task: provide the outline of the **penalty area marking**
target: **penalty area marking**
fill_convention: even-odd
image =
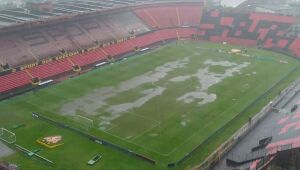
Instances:
[[[9,144],[12,144],[16,142],[16,137],[15,133],[12,133],[14,132],[8,130],[4,128],[0,128],[0,140],[1,140]]]
[[[169,156],[164,154],[163,154],[151,149],[145,147],[137,144],[133,142],[130,141],[118,136],[111,133],[110,132],[102,131],[103,132],[116,138],[120,140],[131,144],[135,146],[143,149],[147,151],[150,151],[156,154],[163,156]]]
[[[137,135],[133,138],[130,140],[133,141],[135,143],[134,141],[143,135],[144,135],[153,129],[159,126],[160,126],[161,123],[158,123],[149,128],[145,130],[139,134]]]
[[[199,134],[198,132],[203,129],[205,129],[205,127],[200,128],[197,132],[195,132],[182,143],[177,147],[173,149],[168,153],[165,155],[168,156],[173,153],[179,150],[182,146],[186,145],[186,143],[189,143],[187,142],[197,134]],[[227,111],[233,107],[237,104],[238,104],[238,101],[236,102],[228,108],[222,112],[221,111],[220,115],[224,115],[223,113]],[[198,144],[201,145],[209,136],[206,138],[200,143]],[[209,125],[215,122],[211,121],[212,122],[208,123]],[[227,121],[225,124],[228,123]]]
[[[152,119],[148,117],[141,115],[131,112],[127,112],[130,114],[134,116],[142,118],[148,120],[152,121],[156,123],[160,123],[158,120],[154,119]]]

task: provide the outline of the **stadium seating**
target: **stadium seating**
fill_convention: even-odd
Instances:
[[[124,41],[126,42],[123,42],[113,45],[105,47],[104,50],[105,51],[110,55],[115,57],[120,55],[134,51],[135,46],[130,42],[128,41]]]
[[[133,34],[138,35],[149,31],[149,29],[133,12],[123,12],[121,13],[113,13],[109,15],[101,15],[84,19],[80,19],[74,21],[61,24],[55,24],[42,28],[29,29],[0,35],[0,61],[4,63],[8,63],[10,66],[15,67],[35,61],[38,61],[53,56],[58,55],[61,49],[68,51],[75,50],[88,47],[93,45],[97,42],[105,42],[119,39],[130,36]]]
[[[150,26],[154,28],[166,28],[170,27],[191,26],[198,26],[200,23],[202,12],[202,7],[200,6],[159,6],[155,7],[151,7],[143,8],[135,10],[135,13],[141,18]]]
[[[274,27],[281,26],[276,24],[291,24],[295,22],[295,18],[287,16],[283,16],[271,14],[263,13],[252,13],[249,15],[249,19],[252,20],[252,25],[250,26],[248,31],[250,32],[254,32],[260,22],[266,22],[274,24],[274,25],[270,26],[272,27],[276,26]]]
[[[184,38],[191,38],[192,35],[198,34],[198,32],[196,28],[179,28],[178,30],[177,28],[179,38],[181,39]]]
[[[294,39],[291,43],[291,44],[288,48],[292,53],[293,55],[298,56],[300,57],[300,39],[298,38],[296,39]]]
[[[212,11],[204,13],[201,21],[199,34],[198,37],[205,40],[209,40],[215,42],[221,42],[225,41],[230,43],[248,46],[252,46],[256,45],[258,41],[262,41],[264,48],[271,49],[275,48],[281,50],[286,50],[286,52],[292,52],[299,57],[299,53],[297,51],[297,41],[294,41],[293,46],[289,47],[290,51],[287,51],[287,46],[291,43],[292,39],[282,38],[288,31],[291,26],[295,21],[294,17],[287,16],[283,16],[274,14],[258,13],[237,13],[230,11]]]
[[[17,72],[16,72],[2,76],[0,78],[0,94],[16,88],[22,87],[30,83],[31,81],[31,77],[24,71],[19,71]]]
[[[179,28],[175,29],[167,29],[149,33],[130,40],[108,46],[91,51],[90,51],[60,60],[37,66],[32,68],[27,69],[31,76],[39,78],[43,80],[72,70],[72,65],[76,64],[82,67],[91,64],[102,61],[107,59],[108,55],[115,57],[134,51],[136,47],[142,48],[163,40],[182,38],[187,38],[194,34],[196,30],[195,28]],[[6,75],[0,77],[3,83],[7,81],[10,84],[6,84],[0,87],[0,93],[2,93],[31,83],[31,77],[24,71],[18,71],[18,72]],[[17,81],[21,79],[23,81]]]
[[[74,63],[82,67],[83,66],[85,66],[99,61],[106,60],[107,56],[104,52],[99,49],[98,49],[94,51],[89,51],[89,52],[77,55],[73,57],[72,58],[73,63]]]
[[[146,25],[142,23],[138,17],[131,12],[122,12],[124,13],[119,13],[112,15],[107,15],[101,18],[102,20],[109,29],[113,35],[115,39],[119,39],[124,37],[128,35],[131,31],[132,32],[137,35],[142,34],[149,31],[149,29]]]
[[[68,37],[65,33],[64,28],[61,24],[60,26],[55,26],[47,28],[44,31],[45,34],[43,35],[46,35],[50,38],[48,39],[53,39],[53,43],[51,40],[52,43],[56,44],[56,46],[55,50],[59,50],[64,49],[68,51],[68,50],[72,50],[75,45],[74,46],[74,42],[72,42],[72,39]]]
[[[10,64],[12,67],[16,66],[20,63],[30,63],[34,61],[35,60],[33,56],[29,52],[27,49],[28,47],[25,46],[22,42],[18,42],[18,40],[16,36],[4,36],[0,37],[0,58],[1,62]]]
[[[18,42],[21,42],[23,44],[23,48],[27,50],[30,54],[36,61],[39,60],[43,59],[56,54],[57,53],[52,50],[54,49],[58,49],[56,43],[48,41],[47,35],[46,35],[42,32],[38,32],[30,33],[32,32],[28,32],[25,34],[21,35],[21,40]]]
[[[41,65],[28,69],[29,73],[30,72],[33,77],[37,77],[41,79],[43,79],[57,75],[65,72],[73,70],[72,69],[72,63],[66,59],[64,60],[60,60]]]
[[[278,50],[296,56],[300,57],[300,38],[284,37],[288,32],[296,20],[292,17],[273,14],[257,13],[246,13],[230,11],[221,11],[213,10],[204,12],[200,6],[172,5],[168,6],[164,5],[138,8],[131,12],[118,13],[108,16],[100,16],[66,25],[59,25],[47,28],[43,30],[38,30],[30,35],[26,32],[17,34],[13,36],[0,36],[0,62],[16,66],[20,63],[27,63],[44,58],[45,55],[61,49],[71,50],[74,49],[82,49],[92,43],[116,39],[120,39],[135,34],[135,38],[100,48],[75,55],[71,57],[30,68],[25,71],[20,71],[0,76],[0,93],[7,92],[16,88],[24,86],[31,83],[32,76],[44,80],[66,72],[72,72],[72,66],[75,65],[82,67],[99,62],[104,61],[111,57],[115,58],[128,53],[133,52],[138,48],[143,48],[156,43],[172,39],[182,39],[191,38],[195,36],[199,39],[215,42],[227,42],[240,45],[249,46],[254,46],[259,45],[264,48]],[[153,30],[148,29],[140,19],[147,23]],[[3,56],[15,56],[8,58]]]
[[[140,36],[136,38],[131,40],[134,45],[136,45],[136,47],[141,48],[155,43],[162,40],[161,37],[159,37],[157,32],[152,32],[147,34],[146,34],[142,36]]]
[[[66,33],[65,32],[65,37],[75,44],[74,47],[78,49],[78,47],[85,47],[92,44],[95,40],[92,36],[88,33],[78,24],[71,24],[70,25],[66,25],[65,24],[64,29]]]

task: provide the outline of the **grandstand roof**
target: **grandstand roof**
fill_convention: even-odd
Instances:
[[[244,2],[248,0],[221,0],[221,5],[229,7],[236,7],[243,3]]]
[[[0,28],[10,26],[21,23],[27,23],[33,21],[42,21],[46,18],[50,18],[56,16],[61,16],[75,14],[87,13],[96,11],[100,11],[110,9],[129,6],[138,5],[158,3],[175,2],[180,2],[180,0],[72,0],[68,1],[60,0],[60,1],[53,3],[53,10],[49,11],[39,10],[30,9],[27,4],[26,6],[24,3],[23,7],[8,9],[0,10]],[[186,2],[203,2],[203,0],[189,0]]]

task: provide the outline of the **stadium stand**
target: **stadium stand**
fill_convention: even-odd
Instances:
[[[50,27],[45,29],[44,31],[44,35],[48,35],[46,36],[50,38],[48,39],[52,39],[51,43],[52,43],[56,44],[56,48],[52,51],[58,52],[57,51],[64,49],[67,51],[70,50],[72,50],[74,46],[78,46],[71,40],[73,39],[67,38],[65,31],[63,27],[63,26],[52,26]]]
[[[0,41],[5,44],[1,44],[0,51],[1,61],[4,61],[13,67],[20,66],[20,65],[37,61],[59,54],[62,49],[69,51],[83,49],[92,45],[97,42],[99,43],[118,39],[135,35],[142,34],[150,30],[149,29],[137,16],[130,12],[124,12],[122,13],[115,13],[108,15],[101,15],[83,20],[80,20],[69,23],[64,23],[52,25],[46,28],[37,28],[23,31],[23,30],[16,33],[10,32],[8,36],[0,35]]]
[[[31,79],[31,77],[25,72],[27,71],[19,71],[17,72],[16,72],[2,76],[0,78],[0,93],[1,93],[14,89],[22,87],[30,83]]]
[[[15,66],[19,64],[17,63],[30,63],[34,61],[35,60],[33,56],[28,52],[22,43],[18,42],[18,39],[14,36],[4,36],[0,37],[0,60],[5,63],[7,63],[12,66]]]
[[[156,32],[152,32],[149,34],[145,34],[134,39],[115,44],[94,50],[75,55],[71,57],[56,61],[51,62],[27,69],[32,77],[31,77],[24,71],[20,71],[0,77],[4,81],[0,81],[4,84],[0,84],[0,94],[10,90],[27,85],[31,83],[31,78],[35,77],[43,80],[65,72],[72,71],[72,65],[77,64],[80,66],[85,66],[97,62],[101,61],[106,60],[108,55],[113,57],[117,57],[121,55],[126,53],[133,52],[136,46],[140,47],[144,47],[158,42],[162,40],[174,39],[178,39],[177,31],[179,35],[182,34],[182,37],[189,37],[193,34],[196,29],[191,29],[185,30],[185,28],[179,29],[169,29],[161,30]],[[163,39],[158,39],[159,36]]]
[[[28,69],[29,73],[30,72],[33,77],[37,77],[41,79],[47,78],[59,74],[69,71],[72,69],[72,63],[66,59],[64,60],[60,60],[41,65]]]
[[[202,7],[200,6],[158,6],[154,7],[148,7],[135,10],[135,13],[147,23],[150,27],[155,28],[166,28],[170,27],[191,26],[198,26],[200,23],[200,21],[202,13]]]
[[[293,17],[276,15],[277,14],[253,13],[237,13],[230,11],[226,12],[216,11],[211,11],[203,14],[202,20],[201,21],[200,30],[206,34],[198,35],[199,38],[216,42],[220,42],[225,41],[230,43],[243,45],[248,46],[252,46],[257,44],[257,41],[263,41],[263,47],[268,49],[276,47],[276,48],[280,47],[284,50],[285,46],[289,44],[287,39],[280,39],[279,37],[283,37],[288,29],[295,21]]]
[[[126,41],[113,45],[105,47],[104,50],[105,51],[110,55],[114,57],[130,52],[134,50],[134,46],[128,41]]]
[[[64,54],[64,52],[77,50],[81,52],[67,57],[62,57],[51,62],[46,62],[40,65],[24,68],[19,71],[0,76],[0,93],[6,93],[31,83],[32,78],[37,78],[44,80],[68,72],[72,72],[73,66],[77,65],[81,67],[108,60],[112,57],[116,58],[120,56],[163,41],[190,38],[215,42],[225,42],[247,46],[258,46],[268,49],[272,49],[292,55],[300,57],[300,39],[285,36],[288,32],[290,27],[296,22],[294,17],[262,13],[249,13],[230,11],[220,11],[216,10],[204,11],[200,5],[181,5],[175,4],[165,5],[145,6],[135,8],[131,11],[115,12],[111,15],[99,15],[82,20],[77,20],[64,24],[58,24],[43,28],[38,28],[28,31],[18,32],[14,35],[4,36],[0,36],[0,56],[0,60],[2,65],[6,63],[13,67],[28,63],[37,62],[50,56],[46,54]]]
[[[149,28],[135,15],[131,12],[122,12],[124,13],[119,13],[112,15],[106,15],[103,19],[108,27],[114,35],[116,40],[124,37],[130,33],[136,34],[137,35],[142,34],[149,31]]]
[[[134,39],[132,39],[132,43],[136,45],[139,49],[140,48],[156,43],[158,41],[162,40],[161,37],[160,37],[158,32],[151,32],[151,33],[143,35],[143,36],[138,37]]]
[[[300,39],[298,38],[293,40],[292,41],[291,43],[288,47],[288,49],[296,56],[300,56]]]
[[[72,61],[82,67],[83,66],[87,65],[104,60],[106,60],[107,55],[100,49],[98,49],[94,51],[89,51],[89,52],[77,55],[76,54],[73,58],[72,56]]]

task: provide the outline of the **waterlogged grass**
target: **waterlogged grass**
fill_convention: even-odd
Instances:
[[[224,51],[239,47],[228,45],[205,43],[198,43],[184,42],[186,43],[170,44],[145,54],[131,57],[124,61],[116,63],[38,91],[28,93],[0,103],[0,127],[10,128],[14,124],[26,124],[26,126],[13,131],[17,136],[17,144],[34,151],[39,148],[43,149],[39,154],[53,161],[54,165],[50,166],[34,158],[30,158],[19,152],[4,159],[19,165],[24,169],[70,169],[74,170],[97,169],[110,169],[151,170],[168,169],[167,164],[178,160],[212,135],[220,128],[225,127],[221,132],[211,137],[208,143],[200,148],[188,159],[175,169],[185,169],[201,161],[245,123],[267,103],[299,76],[299,69],[290,74],[291,70],[299,66],[298,60],[272,52],[249,48],[248,52],[249,56],[234,55],[216,52],[218,48]],[[117,87],[122,82],[152,71],[156,68],[170,62],[182,59],[188,57],[189,61],[186,67],[175,69],[154,84],[146,83],[128,91],[121,92],[107,100],[108,106],[129,102],[133,102],[144,96],[143,91],[159,86],[164,88],[164,92],[160,95],[152,98],[140,107],[133,108],[112,121],[108,129],[104,131],[100,130],[98,125],[101,121],[101,115],[111,114],[102,108],[97,109],[98,115],[89,116],[94,120],[94,127],[87,132],[111,142],[147,156],[157,161],[157,165],[152,165],[146,162],[106,146],[100,145],[69,131],[32,118],[31,113],[37,112],[61,122],[66,122],[72,126],[80,128],[67,116],[61,116],[61,107],[65,104],[80,98],[103,87]],[[210,87],[207,92],[217,96],[216,101],[201,106],[196,102],[188,103],[180,102],[176,99],[200,86],[196,76],[180,82],[173,83],[169,80],[177,76],[190,76],[196,74],[199,69],[207,67],[204,63],[208,60],[233,62],[237,64],[250,63],[247,67],[240,70],[240,74],[235,74]],[[63,146],[53,149],[46,149],[36,143],[36,139],[51,135],[63,135]],[[276,83],[287,75],[287,79],[273,88],[270,93],[228,125],[226,125],[246,107]],[[87,166],[86,162],[96,153],[100,153],[104,157],[93,167]],[[225,74],[227,67],[212,66],[208,71],[218,74]],[[284,59],[289,64],[284,64],[279,61]]]

